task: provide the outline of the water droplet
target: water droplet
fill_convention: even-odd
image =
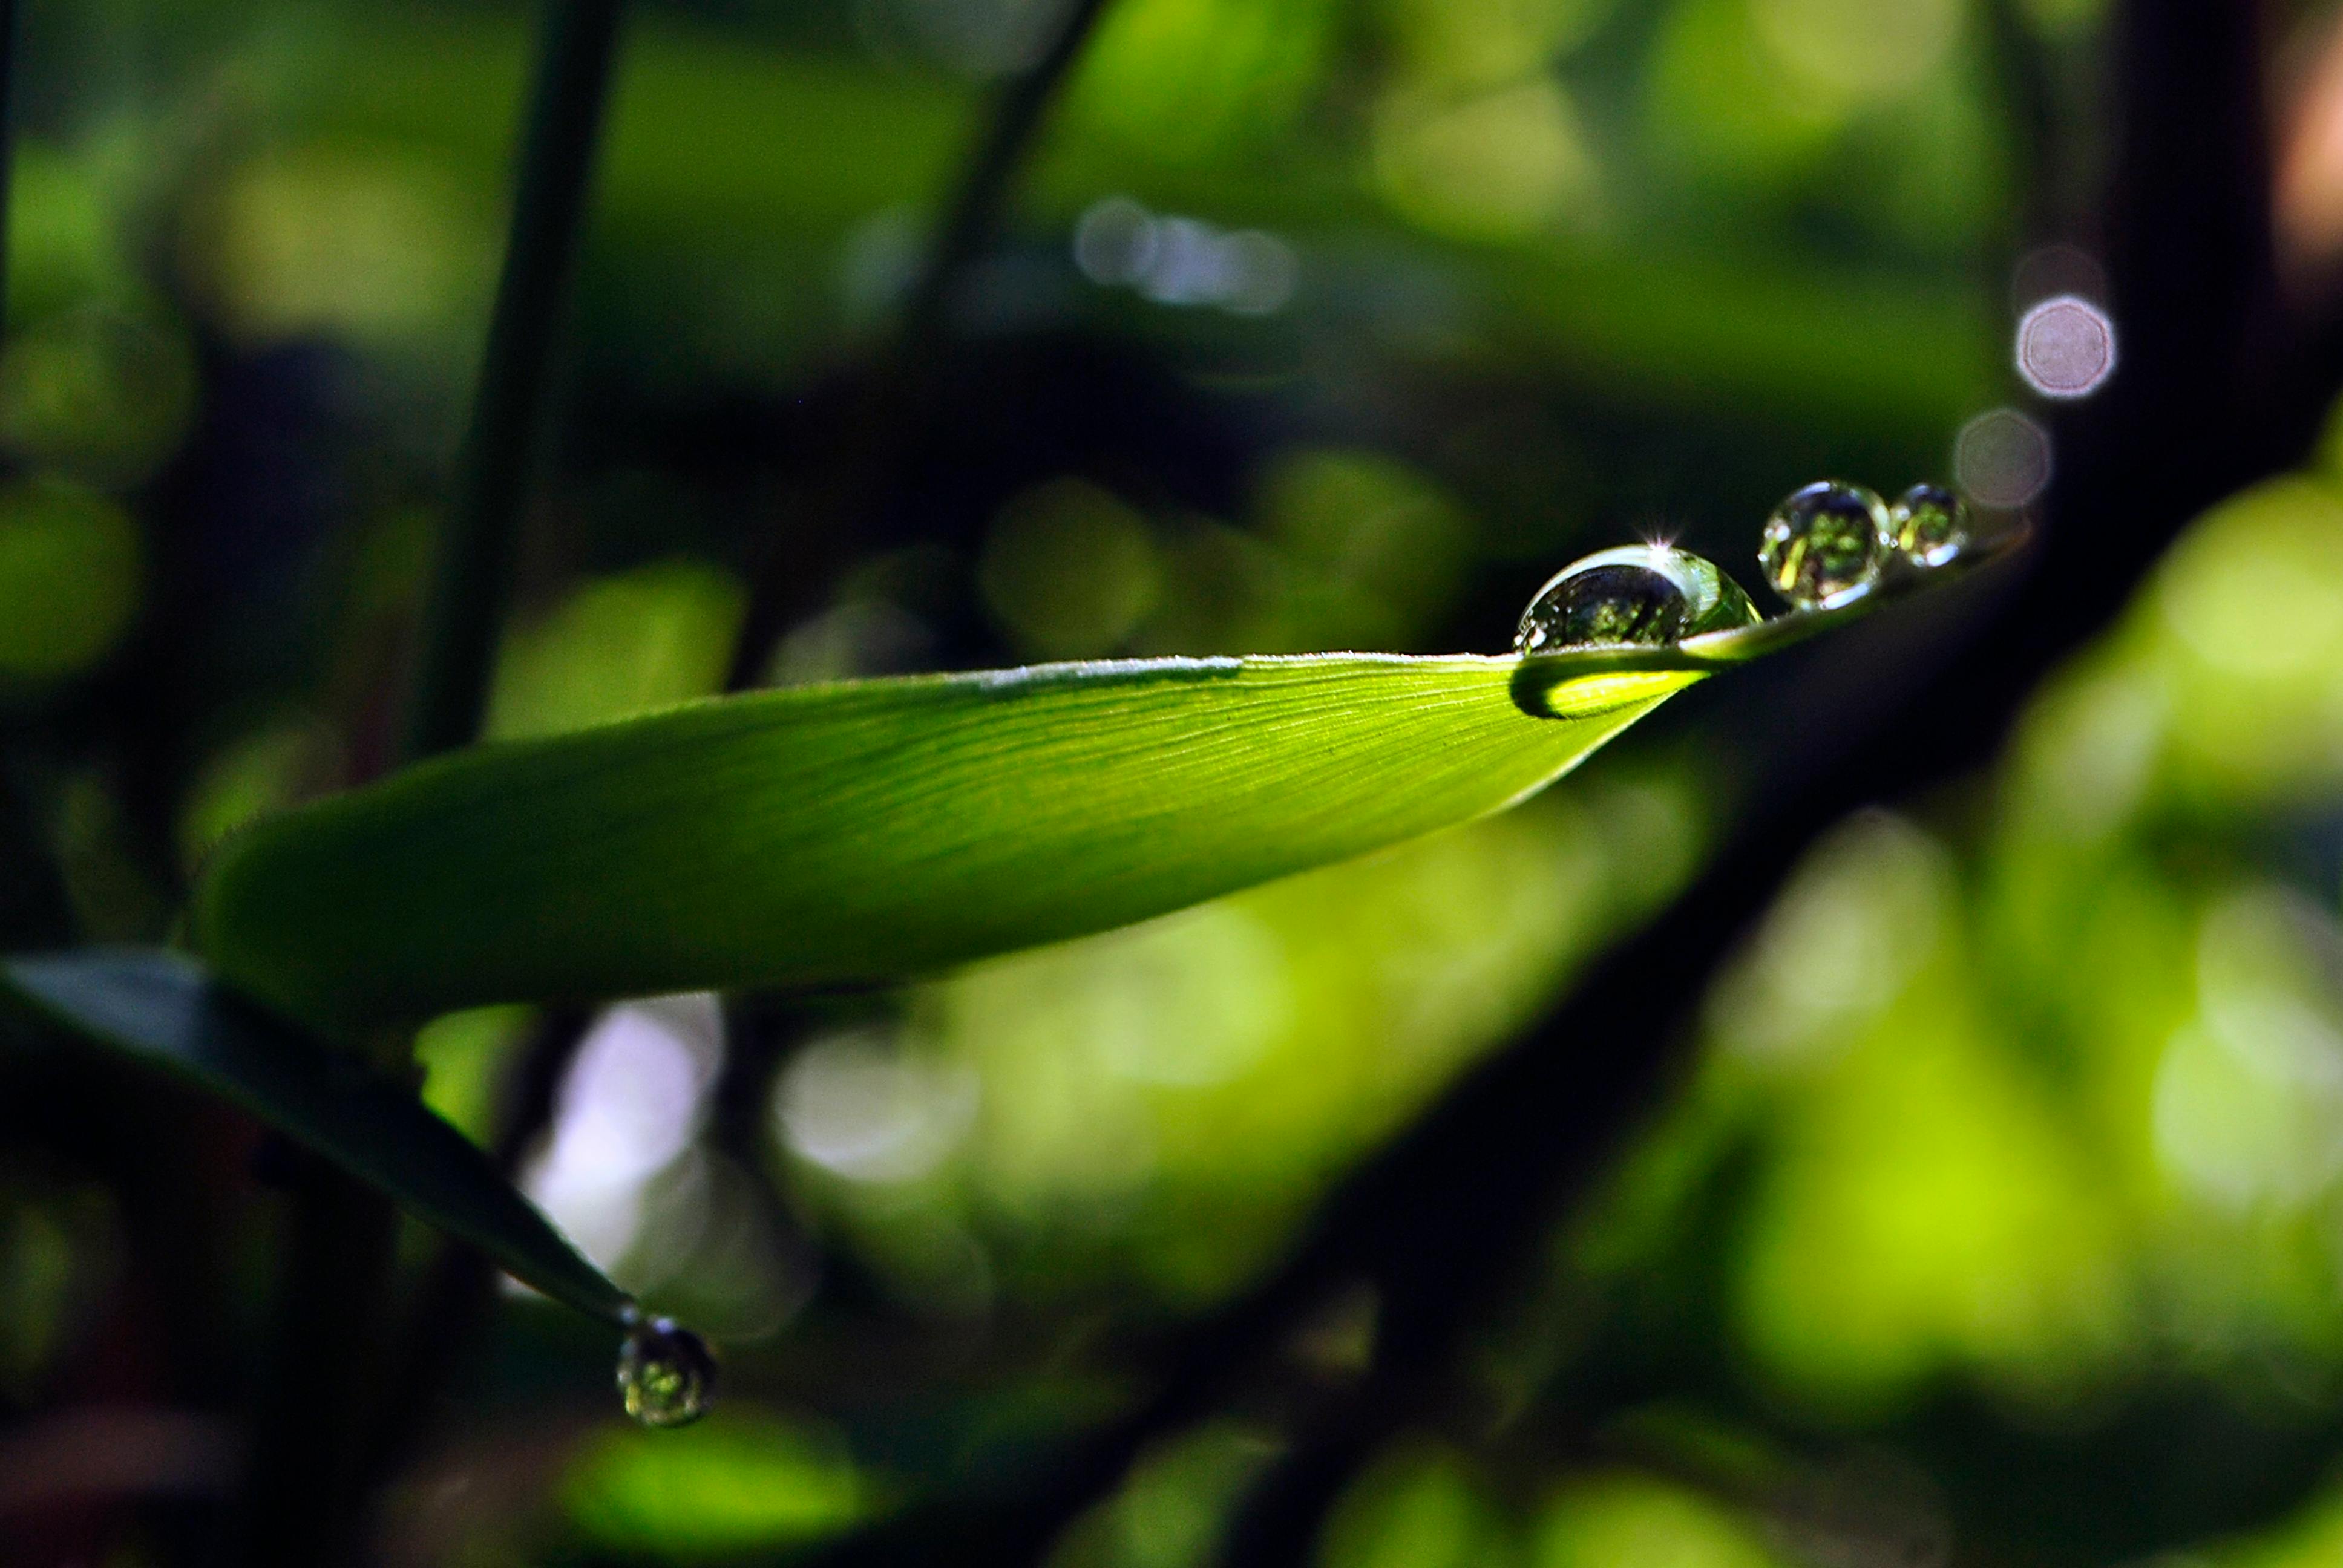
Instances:
[[[1940,566],[1956,557],[1966,544],[1968,518],[1966,504],[1953,491],[1923,482],[1908,488],[1889,509],[1889,545],[1914,565],[1924,567]]]
[[[1739,586],[1705,558],[1664,546],[1632,546],[1599,552],[1565,567],[1542,587],[1522,617],[1514,641],[1518,652],[1543,653],[1577,648],[1609,646],[1666,646],[1688,636],[1756,623],[1757,612]]]
[[[704,1414],[712,1402],[717,1369],[712,1352],[699,1335],[660,1316],[639,1322],[629,1329],[617,1364],[617,1382],[628,1415],[646,1427],[661,1428],[685,1425]]]
[[[1849,602],[1871,589],[1883,566],[1890,528],[1886,508],[1877,494],[1865,487],[1836,481],[1823,481],[1805,487],[1783,500],[1765,522],[1758,558],[1768,580],[1785,599],[1800,608],[1828,608]]]

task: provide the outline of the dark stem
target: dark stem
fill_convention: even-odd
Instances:
[[[269,1144],[269,1159],[282,1165],[292,1200],[265,1362],[266,1382],[255,1431],[237,1560],[262,1568],[299,1568],[348,1560],[365,1488],[360,1437],[376,1385],[382,1300],[389,1287],[397,1215],[388,1202],[327,1163],[279,1141]]]
[[[1074,0],[1043,55],[1001,94],[955,186],[940,224],[907,294],[893,342],[877,366],[850,417],[848,435],[817,498],[820,509],[840,528],[878,514],[930,401],[933,360],[942,341],[953,289],[998,230],[1008,197],[1053,100],[1106,7],[1107,0]],[[792,618],[807,608],[831,564],[795,539],[775,542],[759,566],[725,688],[735,692],[759,685],[776,643]]]
[[[2285,337],[2270,255],[2258,7],[2227,0],[2135,0],[2117,19],[2120,103],[2107,256],[2127,362],[2107,391],[2056,422],[2059,469],[2039,539],[2026,555],[1946,592],[1943,607],[1850,629],[1810,683],[1827,699],[1779,730],[1748,809],[1705,869],[1659,919],[1603,957],[1542,1024],[1463,1077],[1416,1124],[1340,1183],[1282,1265],[1248,1293],[1195,1324],[1163,1362],[1153,1396],[1013,1499],[945,1501],[840,1546],[835,1561],[895,1561],[945,1542],[982,1543],[966,1561],[1034,1562],[1074,1516],[1109,1493],[1147,1444],[1204,1414],[1339,1282],[1367,1276],[1383,1293],[1388,1323],[1360,1402],[1306,1432],[1240,1513],[1243,1562],[1304,1562],[1324,1509],[1373,1450],[1355,1433],[1392,1430],[1450,1367],[1455,1347],[1555,1216],[1582,1201],[1689,1060],[1704,977],[1715,971],[1821,836],[1865,804],[1898,799],[1988,762],[2038,682],[2120,613],[2168,544],[2207,505],[2300,459],[2339,377],[2332,344]]]
[[[623,0],[547,0],[523,136],[508,240],[452,506],[441,538],[410,702],[402,760],[413,761],[469,743],[480,729],[513,573],[523,498],[545,409],[553,358],[605,113]],[[372,1408],[385,1370],[395,1217],[388,1201],[321,1162],[304,1162],[297,1175],[270,1358],[271,1381],[259,1418],[241,1540],[246,1562],[289,1565],[346,1560],[354,1543],[370,1461],[381,1452],[381,1428]],[[397,1071],[405,1060],[404,1040],[377,1065]]]
[[[452,1383],[475,1357],[496,1312],[499,1270],[483,1252],[462,1242],[442,1240],[406,1312],[404,1328],[387,1358],[390,1372],[367,1449],[370,1468],[383,1472],[409,1459]],[[503,1095],[498,1131],[489,1151],[498,1168],[512,1177],[551,1123],[562,1080],[598,1013],[588,1007],[551,1008],[536,1020]]]
[[[940,331],[952,289],[970,262],[993,240],[1012,182],[1023,165],[1047,110],[1104,11],[1107,0],[1075,0],[1042,56],[1003,91],[956,186],[953,199],[905,299],[899,338],[901,354],[922,355]]]
[[[623,0],[548,0],[524,136],[508,238],[455,494],[440,542],[407,725],[404,757],[410,761],[469,743],[478,732],[511,585],[525,493],[544,419],[556,345],[577,257],[587,196],[601,135]]]

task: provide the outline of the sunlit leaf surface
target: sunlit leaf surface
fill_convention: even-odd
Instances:
[[[493,1001],[890,980],[980,956],[1116,926],[1486,814],[1546,784],[1700,673],[1696,670],[1601,671],[1578,693],[1565,681],[1541,687],[1546,718],[1527,717],[1512,694],[1514,658],[1341,655],[1099,663],[834,684],[706,702],[561,737],[481,749],[267,821],[223,845],[196,893],[196,941],[228,980],[271,1004],[331,1027]]]
[[[235,1102],[267,1125],[385,1192],[417,1217],[482,1249],[516,1277],[580,1311],[614,1319],[628,1303],[628,1298],[573,1250],[477,1148],[412,1097],[364,1072],[354,1060],[221,991],[196,964],[156,949],[99,949],[67,954],[0,959],[0,974],[19,996],[84,1037],[180,1077]]]

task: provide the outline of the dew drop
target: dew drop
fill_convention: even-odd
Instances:
[[[1631,546],[1598,552],[1564,568],[1542,587],[1521,617],[1514,646],[1522,653],[1546,653],[1570,648],[1609,646],[1665,646],[1688,636],[1755,623],[1759,617],[1745,592],[1714,564],[1700,557],[1665,546]]]
[[[1886,553],[1890,525],[1885,505],[1875,493],[1865,487],[1836,481],[1822,481],[1796,490],[1775,508],[1765,525],[1758,558],[1767,579],[1786,600],[1801,609],[1827,608],[1848,603],[1869,590],[1877,579]]]
[[[688,1424],[705,1413],[712,1402],[717,1369],[712,1352],[699,1335],[661,1316],[639,1322],[630,1327],[618,1356],[616,1377],[628,1415],[645,1427],[664,1428]]]
[[[1923,482],[1911,487],[1890,507],[1887,544],[1909,562],[1921,567],[1937,567],[1954,558],[1967,543],[1967,517],[1966,504],[1952,491]]]

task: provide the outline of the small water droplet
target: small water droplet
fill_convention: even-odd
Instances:
[[[1741,588],[1706,558],[1664,546],[1631,546],[1600,552],[1566,566],[1542,587],[1522,616],[1514,646],[1522,653],[1546,653],[1568,648],[1610,646],[1664,646],[1693,635],[1756,623],[1758,614]]]
[[[1808,485],[1784,499],[1765,522],[1758,558],[1769,582],[1792,605],[1807,609],[1835,608],[1860,597],[1873,587],[1883,567],[1890,525],[1885,505],[1875,491],[1835,480]]]
[[[684,1425],[703,1416],[712,1402],[717,1369],[713,1355],[700,1336],[659,1316],[640,1322],[629,1328],[617,1365],[617,1382],[628,1415],[646,1427],[662,1428]]]
[[[1968,518],[1966,505],[1958,496],[1942,487],[1924,483],[1913,485],[1889,508],[1888,545],[1914,565],[1933,568],[1951,560],[1966,545]]]

